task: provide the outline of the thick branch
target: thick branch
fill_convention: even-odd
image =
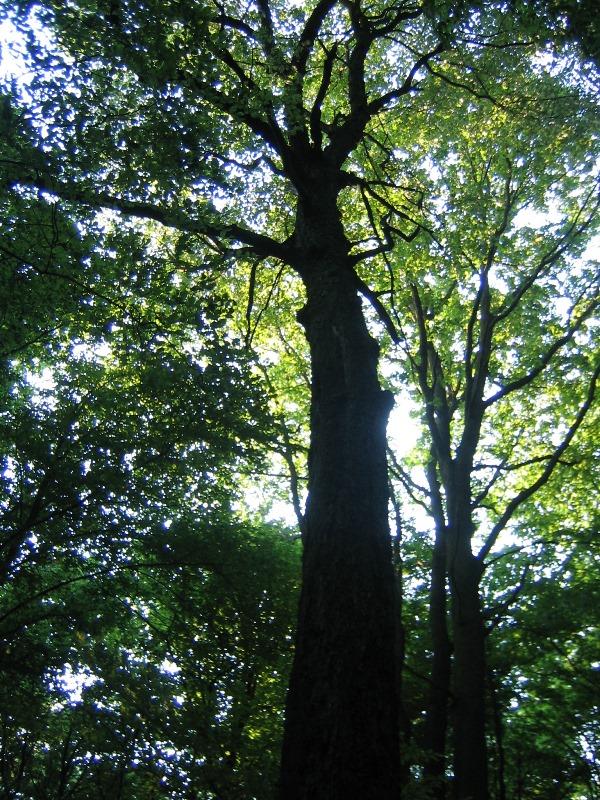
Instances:
[[[466,385],[464,402],[465,406],[464,416],[465,420],[463,432],[458,450],[462,469],[470,470],[476,449],[485,408],[483,401],[483,395],[489,370],[489,365],[492,349],[492,340],[494,325],[494,319],[490,311],[490,290],[487,270],[482,270],[480,287],[469,323],[470,328],[465,369]],[[479,311],[479,331],[477,352],[474,368],[472,362],[472,322],[476,314],[477,307]]]
[[[227,114],[233,119],[245,125],[266,143],[279,153],[282,158],[286,155],[287,149],[283,135],[272,112],[265,118],[253,114],[250,110],[253,104],[254,94],[246,90],[242,80],[237,87],[237,95],[231,96],[223,93],[210,84],[193,77],[188,81],[201,98],[206,100],[219,110]],[[182,83],[186,81],[186,75],[181,76]]]
[[[278,242],[267,235],[261,234],[236,224],[221,223],[217,210],[209,203],[205,203],[206,218],[193,218],[186,210],[175,207],[166,207],[143,201],[130,200],[104,192],[95,191],[76,184],[58,180],[48,175],[22,165],[21,175],[11,176],[10,185],[32,188],[50,193],[66,201],[96,209],[110,209],[135,218],[157,221],[163,225],[183,232],[200,234],[218,240],[229,240],[249,246],[255,254],[264,257],[270,256],[286,261],[288,253],[286,244]]]
[[[268,57],[272,52],[274,45],[274,37],[273,22],[269,0],[257,0],[257,4],[261,17],[261,32],[264,45],[264,50]]]
[[[323,67],[321,82],[310,114],[310,129],[312,140],[317,148],[321,150],[322,142],[321,117],[321,108],[331,82],[333,65],[337,52],[337,44],[334,44],[331,49],[327,51],[325,61]]]
[[[440,484],[436,468],[436,461],[435,454],[432,450],[431,457],[428,462],[426,470],[426,474],[430,490],[431,504],[431,509],[435,522],[436,526],[440,531],[444,531],[446,526],[446,519]]]
[[[306,23],[292,57],[292,65],[299,75],[303,76],[306,71],[307,63],[322,25],[328,13],[333,9],[338,0],[320,0],[309,17]]]
[[[512,165],[508,161],[508,171],[504,184],[504,199],[501,218],[496,228],[491,235],[484,264],[480,271],[480,285],[472,309],[467,328],[467,349],[465,361],[466,390],[465,397],[465,418],[475,429],[469,430],[465,424],[465,434],[462,441],[471,441],[469,445],[474,453],[479,427],[485,406],[482,401],[488,375],[492,346],[492,339],[497,319],[491,312],[490,299],[489,276],[497,255],[501,239],[508,227],[519,191],[511,189],[512,175]],[[473,368],[474,328],[479,319],[479,330],[476,363]]]
[[[452,460],[450,446],[450,430],[445,427],[441,431],[436,416],[436,401],[438,400],[435,385],[440,376],[434,374],[435,367],[432,361],[437,355],[434,347],[429,338],[425,317],[425,313],[417,287],[413,284],[412,288],[413,306],[419,337],[419,362],[416,366],[419,383],[425,402],[425,415],[435,451],[443,474]],[[433,386],[429,382],[429,372],[431,366]]]
[[[409,93],[415,89],[415,79],[420,69],[427,65],[434,57],[440,54],[444,51],[445,47],[441,42],[435,49],[425,54],[418,59],[410,70],[403,82],[398,88],[392,90],[372,101],[368,105],[369,115],[374,116],[382,111],[394,101]]]
[[[224,27],[232,30],[236,30],[240,32],[245,36],[255,41],[259,39],[257,32],[252,27],[242,20],[231,16],[226,13],[223,4],[215,1],[216,6],[219,10],[219,15],[215,20]]]
[[[357,274],[356,280],[358,291],[369,301],[384,325],[394,344],[400,344],[401,338],[395,326],[384,305],[382,304],[377,295]]]

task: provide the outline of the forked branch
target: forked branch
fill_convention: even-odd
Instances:
[[[596,367],[592,375],[585,400],[581,405],[575,418],[559,446],[557,447],[538,478],[516,495],[507,505],[505,510],[491,530],[477,557],[482,560],[488,555],[500,535],[519,507],[543,486],[547,483],[559,462],[572,441],[593,404],[595,396],[598,379],[600,375],[600,362]]]

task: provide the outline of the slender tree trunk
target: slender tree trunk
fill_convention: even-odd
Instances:
[[[388,490],[386,452],[386,423],[393,399],[379,387],[377,374],[378,346],[368,333],[335,204],[328,209],[313,209],[307,226],[302,215],[297,233],[300,254],[296,263],[307,290],[307,302],[300,315],[310,347],[312,371],[311,439],[309,462],[309,494],[304,523],[303,575],[295,653],[287,701],[280,790],[282,800],[398,800],[400,768],[396,684],[396,605],[388,520]]]
[[[458,800],[488,800],[488,778],[485,733],[486,671],[485,644],[485,634],[480,597],[481,564],[472,554],[470,544],[471,534],[460,528],[449,531],[448,548],[448,571],[451,593],[452,638],[454,651],[452,688],[453,705],[454,769],[455,776],[454,797]]]
[[[494,732],[497,755],[497,796],[498,800],[506,800],[507,795],[506,790],[505,768],[506,764],[504,745],[504,727],[500,702],[496,685],[496,681],[493,669],[488,669],[488,676],[493,717],[494,727]]]
[[[428,754],[424,769],[424,776],[431,787],[431,796],[437,800],[443,800],[446,795],[446,742],[448,723],[448,707],[450,692],[452,649],[447,624],[446,553],[445,526],[436,523],[436,530],[432,564],[429,610],[433,652],[431,668],[431,685],[426,715],[423,745]]]
[[[404,596],[402,551],[402,524],[400,512],[400,506],[394,494],[393,488],[390,484],[390,495],[395,514],[396,535],[392,541],[393,565],[396,583],[396,601],[397,605],[396,618],[397,696],[398,700],[400,747],[403,754],[400,777],[402,789],[409,785],[411,774],[411,761],[405,756],[408,750],[407,746],[410,742],[412,737],[411,721],[405,707],[403,700],[403,682],[406,659],[406,631],[403,619],[403,606]]]

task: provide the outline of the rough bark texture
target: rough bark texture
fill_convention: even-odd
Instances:
[[[466,535],[460,528],[451,532],[449,538],[448,571],[450,581],[452,608],[452,636],[454,649],[453,694],[454,772],[454,797],[458,800],[488,800],[488,784],[485,730],[485,698],[486,676],[485,637],[479,587],[481,576],[481,564],[470,551],[470,533]]]
[[[367,330],[335,204],[300,210],[296,238],[298,254],[296,266],[306,285],[307,303],[299,316],[310,345],[312,366],[311,445],[309,460],[309,497],[305,514],[303,576],[295,654],[287,701],[280,790],[281,800],[398,800],[400,782],[396,677],[394,580],[388,522],[388,500],[385,429],[392,398],[379,387],[377,375],[378,346]]]

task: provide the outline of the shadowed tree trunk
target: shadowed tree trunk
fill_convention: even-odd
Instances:
[[[454,765],[453,797],[457,800],[487,800],[487,758],[485,736],[485,687],[486,683],[485,638],[480,595],[482,561],[473,555],[471,548],[474,526],[472,512],[471,475],[484,409],[482,398],[484,382],[480,377],[475,381],[469,375],[464,428],[459,446],[453,455],[451,423],[456,407],[446,388],[446,380],[441,359],[429,336],[425,312],[418,287],[412,288],[414,312],[419,334],[419,358],[416,364],[421,391],[426,402],[425,418],[432,438],[432,459],[428,469],[428,480],[436,529],[431,597],[432,611],[432,634],[434,638],[436,680],[441,689],[448,678],[449,652],[441,617],[445,611],[446,589],[439,558],[441,550],[445,550],[445,571],[449,586],[452,652],[451,682],[452,700],[452,734]],[[435,755],[443,754],[446,718],[441,696],[433,696],[428,721],[430,748]],[[482,339],[480,370],[484,375],[489,355],[489,339],[492,329],[488,326]],[[441,777],[443,762],[434,758],[427,768],[432,777]],[[487,314],[488,292],[485,283],[484,304]]]
[[[446,797],[446,742],[448,723],[448,707],[450,692],[452,645],[448,634],[447,621],[446,554],[446,533],[441,505],[436,503],[442,518],[436,516],[435,542],[433,551],[429,608],[433,653],[431,667],[431,680],[423,740],[423,745],[427,752],[427,758],[424,768],[424,775],[432,789],[432,797],[441,800]],[[433,498],[440,495],[436,482],[429,480]]]
[[[451,600],[451,624],[453,647],[452,708],[454,757],[454,797],[458,800],[488,800],[487,756],[485,735],[486,677],[485,638],[480,592],[482,564],[472,553],[471,544],[473,529],[470,508],[470,492],[469,479],[461,481],[459,465],[454,464],[452,487],[448,492],[449,520],[446,558]]]
[[[23,116],[2,112],[12,138],[2,163],[2,184],[15,193],[15,208],[41,192],[86,209],[77,235],[92,236],[90,210],[104,209],[179,230],[186,255],[176,269],[189,268],[223,281],[224,265],[252,263],[247,314],[251,313],[257,264],[276,261],[293,268],[304,282],[307,298],[301,318],[311,350],[312,389],[309,497],[302,529],[305,548],[296,648],[288,697],[281,772],[281,800],[397,800],[399,793],[396,605],[388,526],[385,426],[392,401],[377,382],[378,349],[366,326],[357,289],[368,298],[394,342],[404,341],[392,323],[396,282],[418,279],[421,267],[405,269],[397,246],[427,232],[432,241],[415,251],[415,262],[422,262],[430,245],[444,250],[423,276],[424,305],[414,285],[414,311],[419,343],[411,365],[417,370],[446,504],[444,531],[456,673],[453,685],[456,789],[459,800],[487,799],[484,726],[485,651],[479,588],[482,562],[471,553],[472,507],[469,486],[483,415],[493,402],[532,383],[584,325],[598,303],[575,285],[567,332],[509,376],[489,365],[495,324],[505,324],[539,277],[553,281],[550,270],[569,256],[568,244],[584,233],[596,214],[578,210],[566,183],[565,225],[536,263],[521,263],[531,246],[518,243],[501,252],[518,208],[539,208],[544,193],[558,181],[554,169],[530,196],[525,189],[542,160],[527,158],[544,143],[525,126],[522,149],[513,122],[486,124],[491,134],[510,127],[510,148],[500,139],[490,147],[467,127],[460,138],[485,154],[481,196],[463,191],[461,170],[438,195],[444,202],[436,211],[433,175],[425,139],[442,140],[444,150],[431,163],[446,166],[449,152],[462,160],[449,103],[460,108],[459,96],[445,92],[463,89],[475,113],[502,106],[503,95],[521,103],[523,87],[535,86],[522,46],[532,47],[503,26],[504,5],[491,3],[473,31],[475,3],[362,3],[357,0],[313,0],[300,6],[259,0],[248,4],[160,2],[145,4],[40,0],[38,17],[56,33],[57,52],[32,30],[27,39],[37,77],[26,93],[13,89],[18,106],[32,105]],[[467,269],[469,283],[444,292],[443,305],[472,285],[474,270],[479,272],[479,286],[469,315],[463,299],[450,316],[456,334],[466,326],[462,378],[447,382],[431,336],[430,279],[453,259],[452,283]],[[496,523],[484,548],[488,552],[515,510],[547,480],[592,403],[593,391],[538,479],[513,498]],[[488,277],[499,255],[502,271],[514,261],[516,285],[490,293]],[[465,249],[454,245],[465,235],[452,216],[459,209],[471,240],[483,219],[481,241]],[[126,229],[123,256],[136,252],[144,259],[153,236],[141,235],[135,249]],[[438,696],[433,753],[443,753],[444,714]],[[361,285],[353,268],[360,261],[372,264],[371,283]],[[335,201],[343,188],[353,191],[344,196],[347,239]],[[548,92],[545,78],[528,102],[532,110]],[[464,431],[451,430],[452,414],[461,406]],[[24,32],[31,24],[29,3],[19,3]],[[432,593],[432,605],[445,603],[439,578]],[[477,160],[469,156],[465,177],[478,172]],[[495,386],[503,385],[484,403],[484,387]],[[39,115],[48,116],[47,133],[40,130]],[[494,200],[494,187],[504,175],[504,185]],[[540,297],[566,297],[570,294],[543,292]],[[439,108],[435,97],[434,80],[442,93]],[[110,249],[93,247],[94,259]],[[451,335],[452,352],[462,337]],[[389,254],[387,265],[373,259]]]
[[[487,780],[487,757],[485,739],[485,639],[478,585],[479,565],[473,556],[466,555],[454,567],[451,579],[452,591],[452,626],[454,649],[453,709],[455,796],[458,800],[488,800]]]
[[[310,346],[312,367],[311,444],[309,459],[309,490],[304,529],[303,579],[295,653],[287,704],[280,792],[281,800],[398,800],[400,773],[396,687],[395,619],[396,605],[388,517],[388,491],[385,429],[393,398],[380,388],[377,375],[378,346],[367,330],[335,203],[312,208],[300,207],[296,239],[297,253],[296,266],[306,286],[307,301],[299,316]],[[323,197],[323,188],[312,196]]]

